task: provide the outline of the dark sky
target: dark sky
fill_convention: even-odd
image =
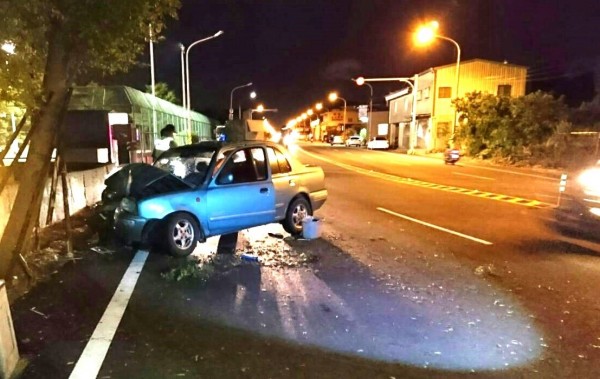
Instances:
[[[215,39],[195,46],[190,53],[190,69],[192,106],[197,109],[213,108],[228,109],[231,88],[252,81],[262,103],[268,108],[279,108],[279,113],[269,115],[278,125],[325,98],[329,91],[336,90],[351,103],[368,103],[369,89],[356,86],[349,78],[363,75],[368,77],[409,76],[433,66],[456,62],[455,48],[451,43],[440,40],[425,48],[413,47],[411,36],[418,24],[435,19],[440,23],[440,33],[457,41],[462,49],[461,60],[479,58],[503,61],[529,66],[530,79],[534,81],[575,75],[595,70],[598,83],[600,62],[600,1],[590,0],[325,0],[183,0],[179,19],[169,24],[164,40],[154,45],[157,82],[166,82],[181,97],[181,69],[178,42],[186,45],[222,30],[226,33]],[[149,69],[136,69],[118,80],[141,89],[150,82]],[[375,102],[384,102],[383,96],[400,87],[392,83],[374,84]],[[246,89],[234,92],[234,105],[251,106]]]

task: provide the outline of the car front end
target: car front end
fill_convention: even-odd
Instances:
[[[572,182],[568,184],[561,198],[557,211],[557,219],[562,227],[567,227],[573,231],[596,234],[600,229],[600,163],[594,166],[581,171]]]

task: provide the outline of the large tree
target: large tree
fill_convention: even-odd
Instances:
[[[154,36],[159,35],[168,18],[175,18],[180,0],[4,0],[0,4],[0,14],[4,15],[0,28],[0,44],[10,40],[15,46],[15,54],[8,56],[6,65],[0,72],[0,88],[10,88],[10,91],[0,91],[0,100],[20,101],[26,105],[33,115],[31,131],[31,142],[27,161],[23,169],[18,190],[7,226],[0,241],[0,278],[5,278],[30,236],[34,220],[39,212],[39,206],[61,118],[67,106],[69,90],[79,75],[90,69],[97,69],[109,74],[127,70],[144,48],[151,28]]]

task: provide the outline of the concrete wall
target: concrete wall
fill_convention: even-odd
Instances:
[[[107,166],[95,169],[68,173],[69,205],[71,215],[87,206],[93,205],[101,200],[101,194],[104,187],[104,179],[113,166]],[[0,239],[4,232],[13,205],[17,190],[18,184],[11,178],[1,194],[0,201]],[[57,189],[55,206],[53,214],[52,223],[59,221],[64,219],[63,196],[59,177],[59,182]],[[42,206],[40,216],[40,226],[46,226],[45,222],[48,211],[48,200],[50,196],[50,191],[51,181],[49,177],[44,192]]]

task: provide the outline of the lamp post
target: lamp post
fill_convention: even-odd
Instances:
[[[247,87],[252,86],[252,84],[254,83],[250,82],[243,85],[238,86],[233,88],[230,93],[230,97],[229,116],[229,120],[233,120],[233,111],[234,113],[233,106],[233,93],[238,89],[244,88]]]
[[[346,117],[346,113],[347,103],[345,99],[341,97],[338,96],[336,92],[333,92],[329,94],[328,99],[332,102],[336,101],[338,99],[342,100],[344,103],[343,123],[342,124],[342,131],[343,133],[345,129]]]
[[[373,86],[368,83],[367,83],[363,77],[360,77],[356,79],[351,79],[356,82],[356,84],[360,86],[365,85],[367,85],[370,89],[369,109],[368,126],[367,141],[370,137],[371,129],[372,121],[371,123],[372,115],[372,108],[373,90]]]
[[[459,88],[460,62],[461,50],[459,44],[455,40],[437,33],[439,25],[438,21],[433,21],[426,25],[422,26],[416,31],[415,38],[416,42],[421,45],[428,43],[435,38],[438,38],[453,43],[457,50],[457,57],[455,75],[455,97],[458,98],[459,94],[458,92]],[[455,131],[455,127],[457,123],[457,112],[455,107],[454,121],[452,125],[450,141],[454,141]]]
[[[216,38],[224,33],[221,29],[213,35],[196,41],[191,44],[186,48],[185,52],[185,56],[186,76],[185,74],[186,82],[186,95],[187,115],[187,119],[188,139],[191,143],[191,136],[192,132],[191,127],[191,107],[190,86],[189,63],[189,53],[192,47],[203,42]]]
[[[368,78],[360,77],[356,79],[357,85],[360,81],[366,84],[366,82],[389,81],[398,81],[406,83],[410,86],[413,96],[411,115],[410,137],[409,140],[409,152],[413,151],[415,147],[416,127],[416,112],[417,100],[416,96],[417,94],[418,80],[418,75],[411,77],[403,77],[381,78]]]
[[[186,86],[185,65],[185,47],[181,42],[179,45],[180,49],[181,62],[181,66],[182,88],[182,107],[187,110],[186,95]]]

